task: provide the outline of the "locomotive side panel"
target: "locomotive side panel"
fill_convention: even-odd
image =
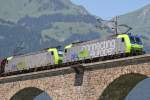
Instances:
[[[80,48],[79,50],[80,46],[75,46],[66,50],[68,51],[65,53],[64,54],[63,62],[65,63],[69,62],[73,62],[79,60],[78,55]]]
[[[101,57],[113,55],[123,53],[125,52],[125,47],[124,42],[121,41],[121,39],[110,39],[112,40],[99,41],[101,40],[91,41],[90,43],[90,41],[83,43],[75,45],[72,47],[66,50],[68,51],[65,53],[64,54],[64,63],[69,62],[77,61],[80,60],[91,59],[97,57]]]
[[[17,56],[10,60],[8,62],[5,66],[5,73],[18,71],[27,69],[39,67],[49,65],[53,65],[54,63],[54,57],[49,52],[45,51],[46,52],[41,52],[36,54],[30,55],[21,56]]]

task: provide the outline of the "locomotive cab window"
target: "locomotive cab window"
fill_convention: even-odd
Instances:
[[[121,38],[121,42],[124,42],[125,41],[124,38]]]
[[[141,46],[142,42],[141,40],[140,37],[134,36],[130,36],[130,40],[132,44],[140,44]]]
[[[51,51],[51,55],[54,55],[54,53],[55,52]]]
[[[130,40],[131,44],[134,44],[135,42],[135,40],[133,36],[130,36]]]
[[[142,44],[142,42],[140,38],[138,37],[135,38],[137,44]]]

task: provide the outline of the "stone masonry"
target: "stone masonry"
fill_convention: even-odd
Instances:
[[[21,90],[25,88],[31,87],[35,87],[44,91],[55,100],[98,100],[105,88],[116,79],[122,75],[128,74],[131,73],[138,73],[143,75],[150,76],[150,55],[143,55],[141,56],[133,57],[117,59],[113,60],[99,62],[95,63],[78,65],[81,67],[79,68],[77,67],[79,66],[73,67],[69,66],[69,67],[39,72],[30,73],[26,74],[13,76],[5,77],[0,78],[0,100],[10,100],[11,97]],[[78,70],[79,69],[79,73],[76,73],[75,68]],[[80,72],[80,68],[83,69],[84,73],[82,71]],[[79,83],[81,84],[76,84]]]

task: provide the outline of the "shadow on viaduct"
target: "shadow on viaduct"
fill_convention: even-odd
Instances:
[[[146,78],[150,77],[150,55],[143,55],[141,56],[131,57],[99,62],[88,64],[84,64],[76,66],[69,66],[69,67],[50,70],[19,75],[0,78],[0,100],[43,100],[39,98],[41,94],[42,96],[40,97],[45,97],[46,99],[44,100],[124,100],[125,98],[135,85]]]

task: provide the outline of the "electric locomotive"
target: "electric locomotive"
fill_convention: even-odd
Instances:
[[[144,53],[143,46],[140,36],[138,36],[130,34],[115,34],[117,35],[113,35],[106,39],[102,40],[100,39],[88,41],[75,43],[70,44],[65,47],[63,59],[63,63],[79,62],[89,60],[91,61],[95,59],[108,58],[114,58],[116,56],[120,57],[133,55],[137,55],[142,54]]]
[[[27,70],[33,70],[31,69],[35,70],[39,68],[41,68],[45,66],[58,65],[60,62],[61,64],[62,58],[62,52],[57,50],[57,48],[47,48],[49,49],[39,51],[37,52],[29,53],[27,54],[14,56],[8,57],[2,60],[1,63],[0,69],[1,69],[0,73],[3,74],[12,73],[19,72]]]

